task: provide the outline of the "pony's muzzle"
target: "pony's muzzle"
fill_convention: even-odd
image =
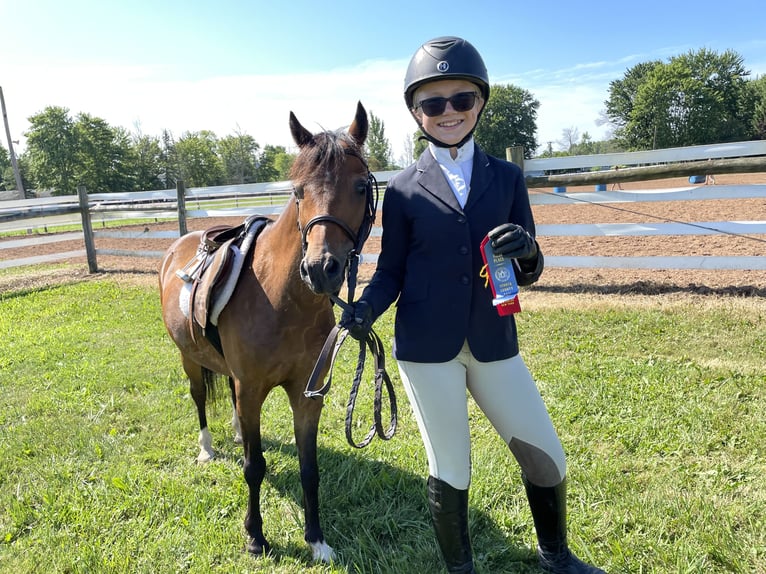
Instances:
[[[333,294],[338,292],[342,285],[344,278],[344,270],[345,264],[332,254],[324,251],[318,258],[313,258],[310,260],[305,256],[301,261],[300,266],[300,274],[302,279],[312,291],[317,294]]]

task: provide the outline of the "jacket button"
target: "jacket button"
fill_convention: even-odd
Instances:
[[[470,279],[468,275],[462,275],[460,280],[463,285],[467,285],[470,283]]]
[[[457,218],[457,222],[461,224],[465,223],[466,222],[466,218],[462,216],[460,216]]]
[[[469,250],[467,246],[461,246],[459,249],[459,254],[463,255],[467,255],[469,252]]]

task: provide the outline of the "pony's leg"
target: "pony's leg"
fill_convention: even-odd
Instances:
[[[229,383],[231,394],[231,399],[233,411],[231,423],[235,433],[234,440],[235,444],[242,444],[243,442],[241,428],[239,418],[237,411],[237,405],[235,385],[233,377],[229,377]]]
[[[206,416],[206,409],[207,389],[204,380],[204,368],[188,359],[182,356],[182,361],[183,367],[190,381],[190,393],[196,405],[198,416],[200,429],[198,439],[198,443],[200,447],[200,451],[197,458],[198,462],[203,463],[208,462],[214,458],[215,454],[212,447],[212,437],[209,431]]]
[[[334,551],[325,541],[320,524],[319,511],[319,474],[317,458],[317,430],[323,404],[322,400],[306,398],[303,393],[303,389],[296,386],[297,390],[288,391],[294,419],[294,429],[300,469],[300,476],[303,492],[303,502],[305,517],[304,538],[311,548],[313,559],[318,561],[329,562],[334,558]]]
[[[249,490],[247,510],[244,522],[245,529],[248,534],[247,551],[258,556],[270,553],[270,547],[263,533],[263,522],[260,506],[260,494],[261,486],[266,470],[266,462],[263,454],[260,427],[261,409],[263,402],[263,397],[255,398],[251,395],[245,401],[240,393],[237,403],[240,422],[242,426],[242,433],[244,452],[243,473]]]

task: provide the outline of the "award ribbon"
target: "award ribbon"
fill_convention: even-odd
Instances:
[[[500,255],[495,255],[490,244],[489,237],[485,237],[480,244],[481,253],[484,263],[480,277],[485,278],[485,287],[488,282],[493,296],[492,303],[496,308],[499,315],[505,316],[519,312],[521,309],[518,296],[519,289],[516,280],[513,260]]]

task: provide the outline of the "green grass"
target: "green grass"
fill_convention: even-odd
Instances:
[[[275,392],[267,402],[263,424],[268,470],[262,493],[265,531],[274,548],[273,556],[257,559],[243,551],[246,488],[241,471],[241,450],[231,439],[228,408],[221,404],[210,417],[218,459],[207,465],[195,464],[197,420],[176,352],[161,323],[156,289],[105,279],[1,294],[0,304],[0,572],[120,572],[432,573],[443,572],[425,506],[425,455],[392,359],[388,366],[399,390],[400,424],[396,437],[358,452],[345,444],[343,420],[355,351],[349,343],[337,368],[320,427],[321,510],[325,535],[339,556],[333,565],[315,565],[303,540],[301,498],[290,411],[283,393]],[[614,573],[766,573],[766,469],[764,443],[766,428],[766,304],[700,299],[668,305],[565,306],[525,310],[518,321],[524,355],[535,375],[568,454],[570,486],[570,540],[575,552]],[[537,572],[531,548],[534,536],[516,465],[504,444],[471,404],[474,473],[471,494],[471,525],[478,573]],[[370,413],[364,405],[358,413],[357,439],[365,432]],[[377,331],[390,342],[392,313],[380,320]],[[358,401],[368,406],[369,392]]]

